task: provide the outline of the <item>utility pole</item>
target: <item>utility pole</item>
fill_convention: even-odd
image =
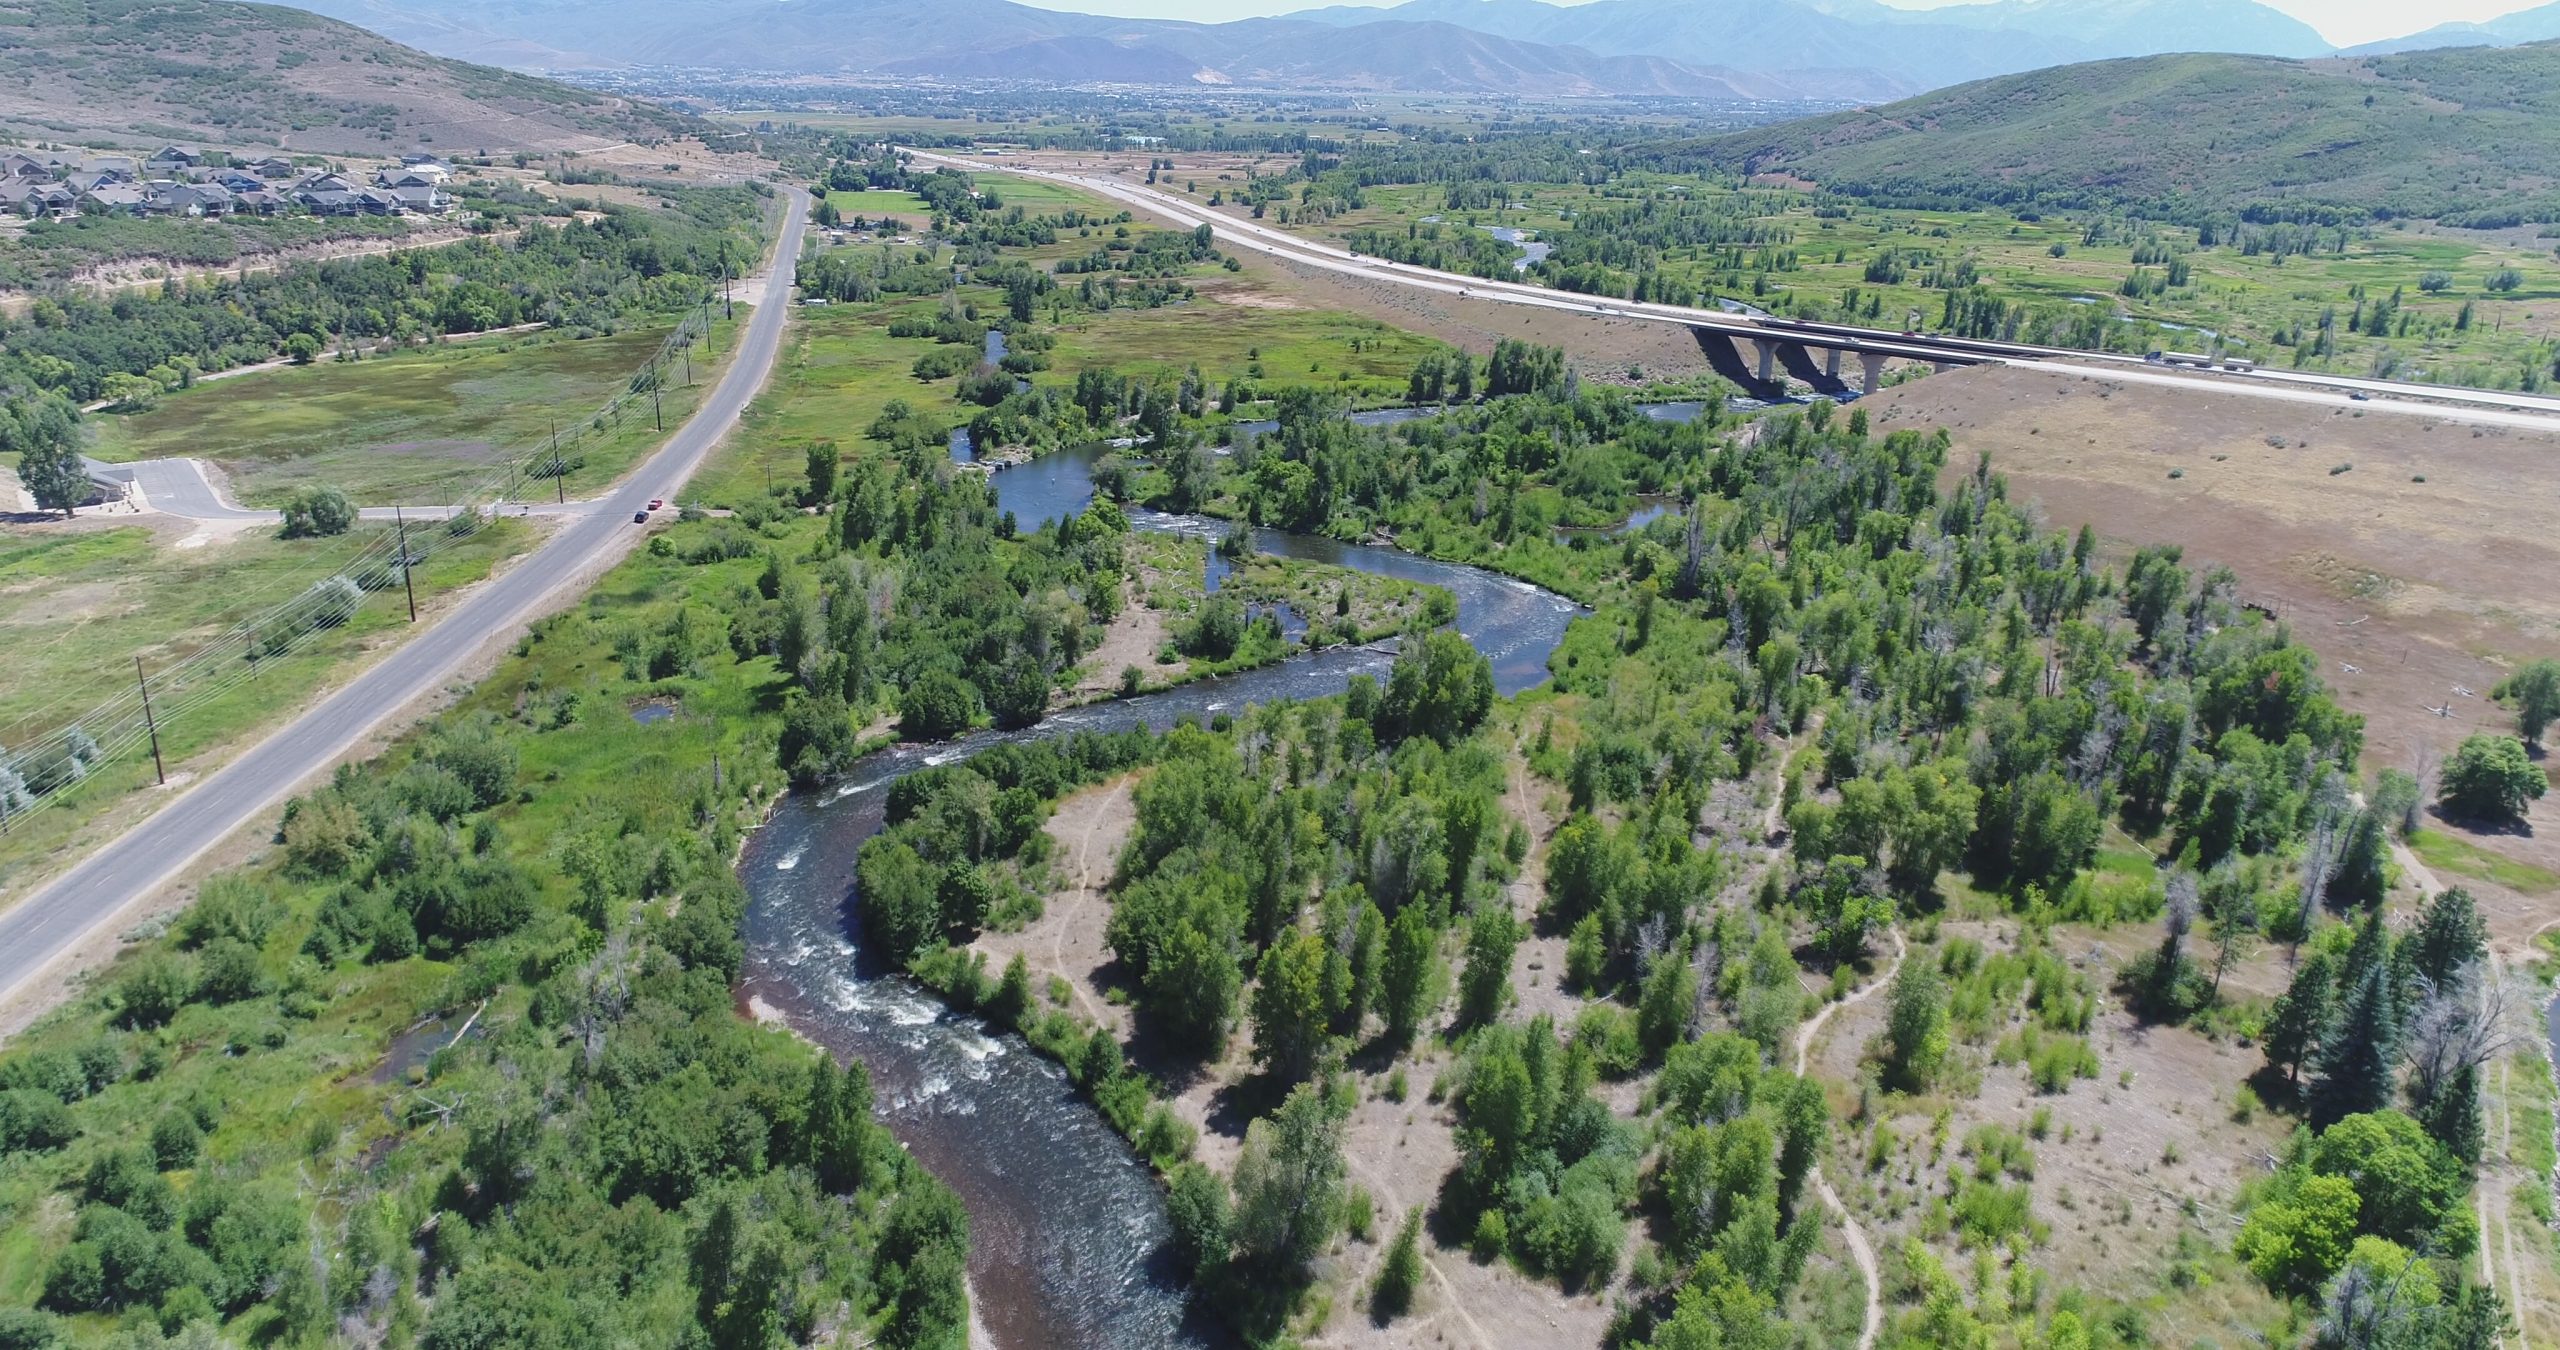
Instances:
[[[397,529],[400,569],[407,600],[409,620],[413,625],[417,618],[413,582],[411,578],[411,557],[406,547],[405,518],[400,507],[395,503],[395,521]]]
[[[160,744],[157,737],[156,720],[152,709],[141,657],[137,654],[135,658],[135,667],[155,765],[155,773],[159,784],[165,787],[166,779]]]
[[[653,399],[653,413],[656,431],[663,432],[663,416],[661,396],[662,373],[653,369],[651,384],[651,391]]]
[[[565,504],[565,470],[558,452],[557,439],[556,416],[551,421],[551,457],[550,468],[555,481],[555,492],[558,503]]]

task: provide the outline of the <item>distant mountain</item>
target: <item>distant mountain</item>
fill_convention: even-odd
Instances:
[[[1734,72],[1649,52],[1601,53],[1402,16],[1355,43],[1317,22],[1266,19],[1214,24],[1112,18],[1036,8],[1000,0],[301,0],[311,8],[442,50],[557,69],[657,66],[809,74],[858,74],[1090,84],[1237,85],[1377,91],[1546,95],[1644,94],[1779,100],[1898,94],[1908,89],[1868,77]]]
[[[2030,206],[2124,205],[2160,212],[2215,212],[2316,220],[2447,216],[2478,225],[2560,217],[2560,65],[2560,43],[2309,61],[2217,55],[2143,57],[2005,76],[1878,107],[1714,137],[1639,147],[1636,161],[1781,177],[1875,198]]]
[[[1391,9],[1339,5],[1290,16],[1341,25],[1373,23],[1383,19],[1435,20],[1529,41],[1583,47],[1602,54],[1651,54],[1689,64],[1712,64],[1743,71],[1862,71],[1908,90],[1934,88],[1989,76],[2087,60],[2178,51],[2225,51],[2299,57],[2327,54],[2331,48],[2309,27],[2254,0],[2007,0],[1926,10],[1901,9],[1869,0],[1605,0],[1568,6],[1532,0],[1412,0]]]
[[[2405,37],[2376,42],[2348,49],[2346,55],[2373,55],[2464,46],[2507,46],[2560,39],[2560,3],[2554,3],[2481,23],[2448,23]]]
[[[257,144],[329,152],[577,148],[705,130],[705,124],[669,109],[494,68],[436,57],[301,9],[217,0],[0,0],[0,52],[13,76],[0,84],[0,130],[22,138]]]

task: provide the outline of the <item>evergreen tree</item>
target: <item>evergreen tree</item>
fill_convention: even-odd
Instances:
[[[2335,958],[2328,952],[2316,952],[2298,966],[2287,992],[2278,998],[2270,1012],[2262,1035],[2268,1065],[2283,1069],[2289,1084],[2299,1084],[2301,1067],[2318,1048],[2336,1001],[2337,978]]]
[[[2484,956],[2486,949],[2485,926],[2469,893],[2456,887],[2429,898],[2420,911],[2415,927],[2403,942],[2411,948],[2414,972],[2438,986],[2445,984],[2460,968]]]
[[[2465,1065],[2456,1071],[2434,1098],[2418,1108],[2419,1121],[2426,1131],[2469,1171],[2477,1168],[2483,1153],[2484,1126],[2478,1091],[2477,1066]]]
[[[2310,1121],[2322,1129],[2348,1116],[2383,1110],[2391,1104],[2398,1026],[2394,984],[2387,963],[2372,963],[2349,989],[2332,1024],[2324,1030],[2309,1102]]]

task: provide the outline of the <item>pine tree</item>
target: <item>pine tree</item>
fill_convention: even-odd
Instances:
[[[2336,960],[2330,953],[2315,953],[2297,968],[2290,986],[2272,1007],[2263,1033],[2268,1066],[2282,1068],[2289,1084],[2299,1084],[2301,1066],[2317,1050],[2336,1001]]]
[[[2310,1119],[2315,1128],[2324,1128],[2347,1116],[2382,1110],[2391,1104],[2398,1025],[2393,985],[2387,963],[2374,962],[2349,990],[2332,1025],[2323,1031],[2316,1078],[2310,1092]]]
[[[2438,985],[2446,983],[2459,969],[2485,954],[2485,927],[2468,892],[2458,888],[2439,893],[2427,901],[2406,943],[2412,948],[2415,973]]]
[[[2467,1065],[2459,1069],[2431,1101],[2424,1103],[2418,1110],[2420,1124],[2468,1170],[2476,1169],[2482,1157],[2484,1133],[2475,1066]]]

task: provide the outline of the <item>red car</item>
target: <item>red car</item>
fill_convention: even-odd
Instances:
[[[647,505],[647,509],[654,512],[663,508],[665,504],[663,499],[651,499]]]

